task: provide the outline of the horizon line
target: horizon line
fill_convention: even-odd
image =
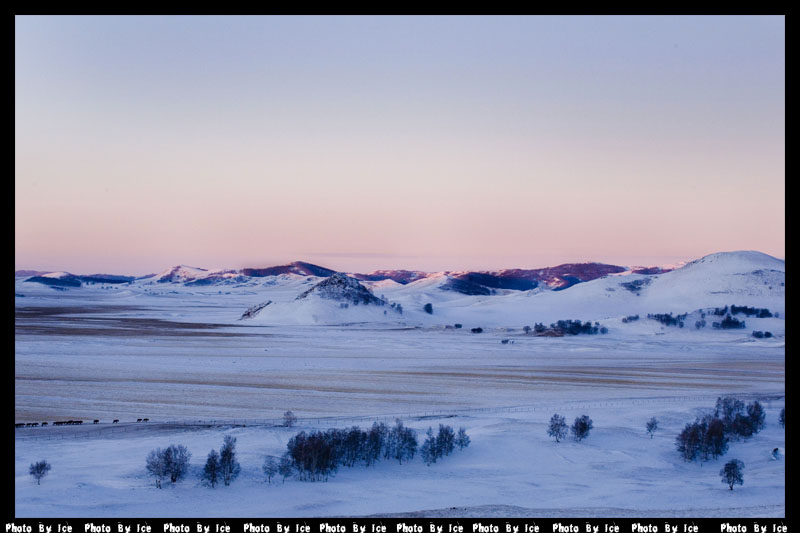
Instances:
[[[436,273],[467,272],[495,272],[507,270],[544,270],[564,265],[597,264],[623,267],[631,269],[636,268],[679,268],[694,260],[720,253],[754,252],[763,254],[785,262],[785,257],[776,256],[757,250],[733,250],[729,251],[712,252],[689,260],[680,260],[670,263],[651,264],[621,263],[613,263],[593,260],[583,261],[568,261],[541,267],[520,267],[485,269],[444,269],[428,270],[405,268],[377,268],[370,270],[339,270],[303,260],[296,260],[287,262],[273,263],[263,266],[243,266],[235,268],[225,267],[213,268],[194,266],[183,263],[176,264],[157,271],[139,275],[96,271],[88,274],[75,274],[67,270],[55,269],[45,269],[25,267],[21,268],[15,268],[15,273],[28,271],[42,273],[64,272],[81,276],[104,275],[131,276],[138,278],[149,277],[172,268],[181,267],[195,268],[208,271],[225,270],[241,271],[247,269],[264,269],[303,263],[333,271],[354,274],[368,274],[381,271],[394,270],[398,271],[421,272],[428,274]],[[343,253],[328,253],[324,254],[308,254],[312,255],[326,255],[334,257],[351,257],[355,254]],[[383,254],[375,254],[366,253],[354,255],[360,257],[368,257],[383,256]],[[401,254],[390,254],[394,257],[415,257]]]

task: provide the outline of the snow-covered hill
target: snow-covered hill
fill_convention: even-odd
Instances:
[[[609,326],[619,325],[621,317],[662,313],[678,314],[728,305],[749,306],[768,309],[781,314],[785,311],[785,262],[760,252],[741,251],[711,254],[670,271],[654,274],[643,274],[595,266],[593,272],[611,270],[607,275],[565,287],[551,288],[544,283],[526,291],[483,286],[483,278],[465,276],[464,272],[438,272],[401,283],[388,278],[377,281],[362,281],[305,263],[288,264],[286,269],[302,271],[260,276],[246,276],[243,270],[210,270],[182,265],[170,268],[155,276],[115,286],[108,283],[80,284],[80,277],[65,273],[54,273],[34,279],[16,278],[15,293],[36,298],[63,302],[80,294],[82,300],[96,294],[112,294],[123,303],[150,306],[159,302],[182,300],[186,302],[186,320],[211,320],[190,310],[194,301],[213,302],[215,321],[237,321],[250,307],[269,301],[274,303],[249,322],[261,324],[336,324],[360,322],[400,323],[427,326],[461,323],[481,327],[521,327],[539,322],[547,324],[563,319],[600,321]],[[783,331],[783,321],[760,323],[753,318],[747,328]],[[652,333],[641,324],[626,327]],[[433,313],[423,311],[425,304],[431,304]],[[305,275],[311,269],[321,276]],[[396,306],[379,305],[385,301]]]

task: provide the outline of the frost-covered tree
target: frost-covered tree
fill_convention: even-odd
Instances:
[[[285,479],[292,475],[293,471],[293,466],[292,461],[288,454],[284,454],[281,459],[278,465],[278,471],[282,478],[282,482],[285,483]]]
[[[386,452],[385,457],[397,459],[401,464],[404,459],[409,460],[413,458],[417,450],[417,445],[416,433],[413,429],[405,427],[400,419],[397,419],[394,427],[389,431],[386,441]]]
[[[459,447],[459,449],[463,449],[469,446],[471,439],[467,434],[465,428],[461,427],[458,431],[456,438],[456,443]]]
[[[554,414],[551,418],[549,423],[547,432],[548,436],[554,437],[558,443],[567,436],[568,428],[564,417],[558,414]]]
[[[436,438],[436,444],[440,456],[445,455],[449,455],[454,450],[455,442],[455,434],[452,427],[440,424],[438,434]]]
[[[429,427],[426,433],[426,438],[421,447],[420,448],[420,455],[424,463],[429,466],[438,459],[439,455],[436,443],[436,439],[433,434],[433,430]]]
[[[571,431],[576,441],[580,441],[587,437],[593,427],[593,423],[591,419],[586,415],[582,415],[581,417],[577,417],[574,422],[571,428]]]
[[[29,474],[35,478],[37,482],[37,485],[39,485],[42,478],[50,471],[52,467],[46,460],[44,460],[31,464],[29,470]]]
[[[279,470],[279,466],[274,457],[269,456],[266,457],[262,468],[265,475],[267,477],[268,483],[271,483],[271,479],[277,474]]]
[[[185,446],[181,445],[170,445],[164,452],[164,461],[166,470],[171,482],[175,483],[181,480],[186,475],[191,454]]]
[[[651,440],[653,438],[654,434],[658,428],[658,420],[654,417],[652,417],[646,424],[646,428],[647,432],[650,436]]]
[[[297,418],[291,410],[287,410],[284,414],[283,419],[285,428],[286,427],[292,427],[296,424],[297,420]]]
[[[164,453],[159,447],[149,453],[146,459],[146,469],[150,475],[152,475],[155,479],[156,487],[160,489],[162,485],[162,480],[167,476],[166,466],[164,460]]]
[[[781,427],[785,429],[785,408],[782,408],[779,415],[779,423],[781,426]]]
[[[185,446],[181,445],[171,445],[163,450],[159,448],[150,452],[146,459],[146,469],[155,478],[157,487],[161,489],[162,481],[168,477],[172,483],[175,483],[184,477],[188,469],[188,465],[191,454]]]
[[[240,472],[241,468],[236,458],[235,446],[236,442],[236,438],[226,434],[224,438],[223,445],[220,451],[219,456],[220,474],[224,485],[229,486],[232,481],[237,477]]]
[[[731,459],[720,471],[720,475],[722,479],[722,482],[728,485],[730,490],[733,490],[734,484],[743,485],[743,475],[744,463],[737,459]]]
[[[374,465],[380,457],[382,450],[384,450],[386,443],[386,439],[389,432],[388,427],[382,422],[374,422],[369,432],[367,432],[364,444],[363,457],[366,466]]]
[[[342,457],[341,459],[344,465],[349,467],[353,467],[357,461],[362,458],[366,439],[365,433],[357,426],[352,426],[346,433],[344,439]]]
[[[207,460],[202,473],[201,479],[204,483],[209,485],[213,488],[218,482],[220,471],[220,460],[218,452],[212,449],[208,455]]]

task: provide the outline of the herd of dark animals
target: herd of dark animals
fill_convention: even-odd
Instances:
[[[67,420],[65,421],[56,421],[52,423],[53,426],[72,425],[82,425],[84,420]],[[27,423],[15,423],[15,428],[34,427],[38,427],[41,425],[37,422],[29,422]],[[140,418],[136,420],[137,423],[142,422],[149,422],[149,418]],[[101,420],[97,419],[93,419],[93,424],[99,424]],[[48,426],[48,422],[42,422],[41,427]],[[114,419],[112,423],[119,423],[119,419]]]

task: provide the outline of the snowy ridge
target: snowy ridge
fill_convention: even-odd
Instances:
[[[521,327],[539,322],[547,324],[563,319],[601,321],[608,326],[618,325],[622,317],[635,314],[680,313],[734,304],[765,308],[782,313],[785,309],[785,261],[758,252],[742,251],[711,254],[668,272],[657,274],[638,274],[631,271],[616,272],[564,288],[552,288],[543,283],[530,290],[492,288],[480,283],[482,279],[465,277],[469,272],[436,272],[404,284],[390,279],[361,282],[344,274],[313,276],[286,271],[259,277],[244,276],[241,270],[210,270],[179,265],[148,279],[134,280],[119,287],[80,284],[80,278],[55,273],[36,284],[17,277],[15,292],[27,296],[56,297],[52,284],[62,284],[61,294],[102,289],[134,303],[148,304],[158,298],[214,301],[220,310],[214,321],[237,321],[248,308],[268,300],[274,303],[252,320],[259,324],[337,324],[357,322],[405,323],[426,326],[460,323],[483,327]],[[753,329],[775,331],[784,329],[782,319],[775,324],[752,322]],[[645,333],[654,333],[640,324],[624,326]],[[401,305],[403,313],[382,305],[383,301]],[[433,306],[433,314],[422,311],[426,303]]]

